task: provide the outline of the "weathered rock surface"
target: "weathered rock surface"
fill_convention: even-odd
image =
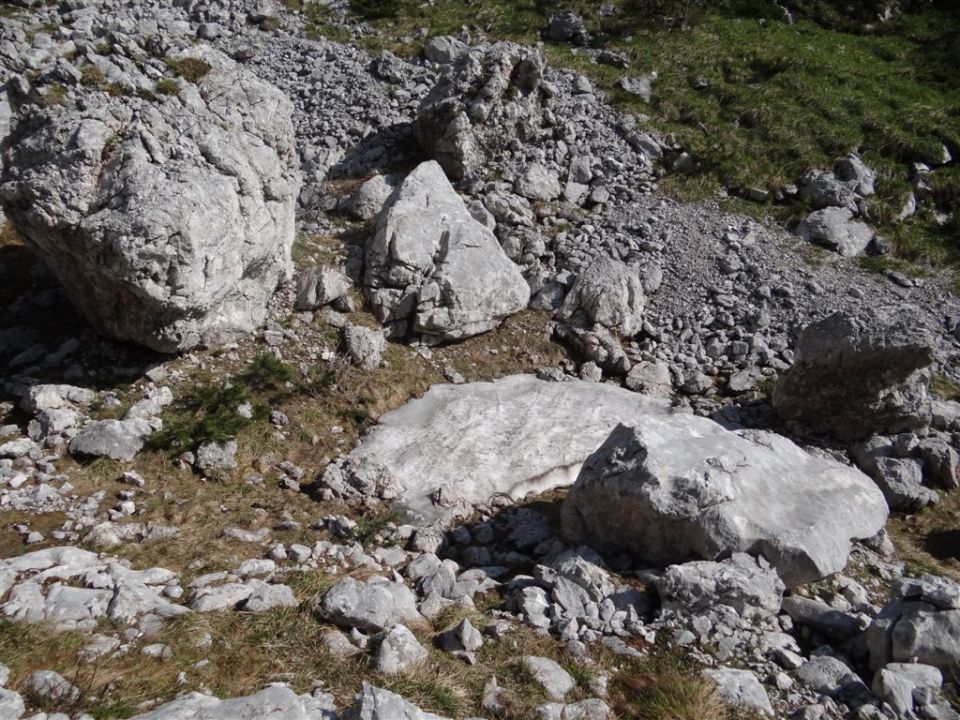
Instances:
[[[433,386],[426,395],[382,416],[377,424],[347,458],[327,467],[320,484],[334,497],[349,499],[386,501],[423,520],[448,520],[465,514],[500,493],[514,498],[571,484],[585,458],[600,445],[619,421],[640,423],[669,414],[668,402],[607,385],[577,381],[550,383],[528,375],[516,375],[491,383]]]
[[[526,307],[530,291],[518,267],[509,260],[492,232],[473,217],[436,162],[426,162],[414,170],[391,197],[379,219],[376,232],[366,246],[365,291],[374,313],[394,337],[414,333],[430,344],[469,337],[496,328],[504,318]]]
[[[804,329],[799,340],[794,364],[778,381],[772,397],[773,405],[782,417],[803,422],[814,430],[832,434],[842,439],[858,439],[877,433],[896,433],[915,428],[929,422],[931,413],[926,378],[920,371],[931,363],[933,354],[933,339],[915,320],[910,307],[869,309],[855,315],[838,312]]]
[[[294,208],[299,182],[290,103],[281,92],[210,48],[199,47],[188,51],[212,67],[196,84],[181,81],[178,93],[156,101],[91,91],[81,103],[35,107],[18,119],[6,154],[0,197],[5,211],[27,243],[56,273],[79,311],[102,333],[168,353],[218,343],[250,331],[264,318],[268,298],[291,271],[290,252],[294,237]]]
[[[562,701],[568,692],[574,688],[575,682],[572,676],[555,661],[545,657],[533,656],[524,656],[521,661],[524,668],[541,687],[549,698],[556,701]]]
[[[379,673],[389,675],[408,671],[425,662],[429,656],[429,651],[421,645],[414,634],[406,626],[398,624],[388,631],[383,638],[374,659],[373,667]]]
[[[398,623],[418,623],[426,621],[417,609],[415,595],[406,585],[377,576],[364,582],[348,577],[341,580],[319,597],[316,603],[316,609],[320,617],[338,625],[357,628],[364,631],[380,632],[391,628]]]
[[[335,709],[329,700],[318,699],[306,694],[298,696],[287,687],[272,686],[250,696],[221,700],[211,695],[191,693],[147,713],[135,716],[132,720],[334,720],[337,716]]]
[[[609,258],[599,258],[587,267],[577,278],[556,315],[557,319],[584,328],[597,324],[624,338],[632,337],[642,330],[645,298],[640,271],[629,267],[623,263]]]
[[[328,265],[319,265],[308,268],[298,279],[298,290],[296,302],[296,310],[314,310],[346,296],[351,287],[350,281],[343,272],[336,268]]]
[[[675,609],[690,613],[696,613],[708,609],[715,604],[722,604],[733,608],[742,618],[763,617],[777,614],[780,609],[784,586],[775,572],[763,561],[742,553],[735,553],[731,558],[722,562],[698,561],[670,566],[655,583],[664,609]]]
[[[875,235],[868,225],[853,218],[853,213],[845,207],[829,207],[813,212],[802,221],[796,231],[806,241],[823,245],[838,252],[841,256],[850,257],[862,254],[866,250]]]
[[[421,710],[398,695],[365,682],[354,704],[343,713],[343,720],[446,720],[441,717]]]
[[[728,668],[721,668],[713,670],[705,670],[703,674],[716,684],[719,695],[725,702],[733,706],[759,712],[773,718],[775,714],[766,691],[754,673],[747,670]]]
[[[647,418],[635,427],[619,426],[584,465],[562,508],[563,531],[567,540],[588,545],[607,555],[625,551],[645,561],[661,565],[699,558],[711,560],[731,552],[748,552],[766,557],[788,587],[825,577],[844,568],[852,539],[872,537],[884,526],[888,506],[876,486],[858,470],[809,454],[781,436],[757,431],[728,431],[712,421],[692,416],[676,415],[662,418]]]
[[[188,612],[187,608],[172,602],[163,595],[163,591],[176,579],[175,573],[160,567],[135,572],[113,558],[99,556],[95,553],[68,546],[60,546],[35,551],[7,560],[0,561],[0,600],[9,591],[6,601],[0,607],[0,614],[12,620],[30,623],[48,622],[56,630],[91,630],[100,620],[109,619],[120,623],[133,624],[143,615],[149,614],[162,618],[174,617]]]
[[[890,509],[900,511],[914,511],[935,503],[939,500],[936,492],[923,485],[923,469],[919,460],[908,457],[898,457],[895,441],[881,436],[876,436],[863,443],[859,443],[851,448],[851,453],[858,466],[866,473],[872,477],[882,491]]]
[[[531,140],[543,124],[543,111],[547,96],[543,81],[545,60],[538,50],[500,41],[488,48],[474,50],[463,54],[451,65],[446,65],[438,82],[422,102],[416,120],[417,138],[426,151],[439,162],[450,177],[459,179],[476,174],[484,164],[515,140],[522,142]]]
[[[898,578],[891,586],[891,597],[867,629],[866,639],[869,650],[871,669],[876,671],[891,662],[920,662],[948,671],[960,661],[960,586],[946,578],[925,575],[919,578]]]

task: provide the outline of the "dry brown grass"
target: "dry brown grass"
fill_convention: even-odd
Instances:
[[[891,517],[887,527],[899,556],[906,564],[908,572],[917,573],[929,572],[948,576],[960,582],[960,490],[948,493],[940,491],[941,502],[913,515]]]
[[[611,699],[619,718],[634,720],[742,720],[755,716],[740,709],[734,711],[722,702],[712,682],[699,676],[697,672],[690,669],[684,670],[666,663],[670,661],[661,659],[653,662],[652,666],[626,669],[618,673],[612,684]]]

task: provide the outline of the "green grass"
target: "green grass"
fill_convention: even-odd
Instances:
[[[164,429],[150,436],[148,444],[152,449],[186,451],[195,449],[206,442],[220,442],[235,438],[239,432],[252,423],[251,419],[245,418],[237,413],[238,406],[249,401],[249,394],[246,388],[240,385],[197,385],[190,389],[164,416]]]
[[[334,13],[328,6],[317,3],[306,3],[301,0],[282,0],[285,8],[290,12],[302,13],[305,26],[305,33],[308,38],[315,39],[322,36],[338,42],[349,42],[353,35],[345,28],[334,23]]]
[[[878,3],[870,0],[840,4],[815,0],[793,3],[798,22],[788,26],[775,4],[758,0],[721,0],[704,4],[689,0],[616,0],[621,17],[602,16],[599,3],[573,0],[558,4],[535,0],[435,0],[352,0],[352,15],[372,26],[376,32],[357,40],[373,52],[386,48],[408,55],[419,51],[427,38],[413,39],[421,27],[433,35],[457,33],[463,26],[483,29],[488,37],[536,43],[553,13],[571,8],[586,20],[596,46],[616,50],[632,60],[629,71],[599,65],[566,44],[547,44],[549,61],[585,73],[620,109],[649,115],[654,129],[674,135],[702,164],[697,174],[669,179],[668,188],[688,200],[711,195],[721,187],[764,187],[772,191],[795,182],[809,168],[830,168],[836,158],[857,149],[878,173],[877,193],[870,214],[902,259],[933,265],[960,263],[960,219],[941,227],[933,211],[949,212],[960,206],[960,168],[937,168],[926,178],[931,189],[915,216],[897,225],[893,221],[910,186],[910,163],[936,161],[944,144],[960,155],[960,78],[955,71],[955,58],[960,56],[960,6],[945,1],[908,12],[891,21],[864,26],[877,15]],[[657,71],[653,102],[648,106],[617,87],[623,74]],[[308,12],[299,0],[287,0],[287,8]],[[796,209],[776,209],[778,215],[795,215]],[[706,80],[706,87],[695,89],[693,78]]]

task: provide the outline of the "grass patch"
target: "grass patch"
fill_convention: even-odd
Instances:
[[[305,35],[311,39],[325,37],[336,42],[346,43],[352,39],[352,33],[345,27],[337,22],[336,13],[329,6],[319,3],[300,0],[283,0],[282,4],[288,12],[294,12],[302,15],[304,25]]]
[[[67,95],[67,88],[61,84],[54,84],[45,89],[40,98],[40,104],[47,107],[59,105],[63,104]]]
[[[583,17],[597,46],[617,51],[631,60],[628,71],[601,65],[567,44],[547,44],[545,51],[551,63],[583,72],[622,110],[649,115],[656,130],[673,135],[701,164],[697,174],[669,177],[662,186],[681,199],[697,199],[714,194],[719,187],[777,189],[794,182],[809,168],[830,168],[837,157],[858,149],[879,176],[870,214],[904,260],[930,264],[960,263],[960,228],[943,229],[934,212],[951,212],[960,206],[960,167],[935,168],[925,179],[930,188],[915,216],[900,224],[893,222],[911,185],[910,162],[937,163],[945,144],[956,156],[960,150],[960,85],[953,66],[960,49],[960,7],[951,2],[906,9],[889,22],[876,23],[876,8],[868,3],[841,4],[810,0],[790,4],[797,21],[789,26],[775,3],[731,0],[704,3],[691,0],[614,0],[618,14],[601,13],[601,4],[571,0],[562,5]],[[417,53],[428,38],[416,33],[426,27],[431,35],[454,34],[463,26],[482,28],[491,37],[535,44],[558,6],[533,0],[486,0],[478,4],[458,0],[352,0],[353,18],[367,22],[376,32],[358,40],[373,52],[389,49],[402,54]],[[658,71],[650,106],[618,87],[623,75]]]
[[[171,96],[179,94],[180,87],[176,80],[168,78],[163,78],[156,83],[155,88],[155,92],[158,94]]]
[[[166,58],[165,62],[172,72],[177,76],[192,83],[197,83],[211,71],[212,67],[206,62],[201,59],[186,57],[177,59],[171,58]]]
[[[709,680],[701,677],[695,669],[677,656],[653,656],[648,660],[630,663],[614,677],[611,686],[611,698],[612,704],[619,717],[652,720],[743,720],[757,716],[739,709],[733,710],[722,702],[714,684]]]
[[[930,388],[931,392],[938,397],[947,400],[960,400],[960,385],[953,381],[948,377],[942,374],[934,374],[931,379]]]
[[[99,87],[106,81],[100,68],[94,65],[86,65],[81,70],[81,84],[88,87]]]

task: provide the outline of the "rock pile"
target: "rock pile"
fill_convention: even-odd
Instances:
[[[801,179],[799,194],[816,209],[798,224],[797,232],[804,240],[824,245],[846,257],[860,255],[872,247],[874,232],[867,224],[853,218],[866,210],[866,198],[875,194],[876,173],[855,153],[837,161],[834,172],[812,170]]]
[[[439,162],[449,176],[456,179],[474,176],[510,144],[529,142],[537,135],[543,123],[550,90],[544,82],[545,61],[539,51],[500,41],[484,49],[464,53],[444,68],[437,83],[421,103],[416,120],[417,137],[430,156]]]

